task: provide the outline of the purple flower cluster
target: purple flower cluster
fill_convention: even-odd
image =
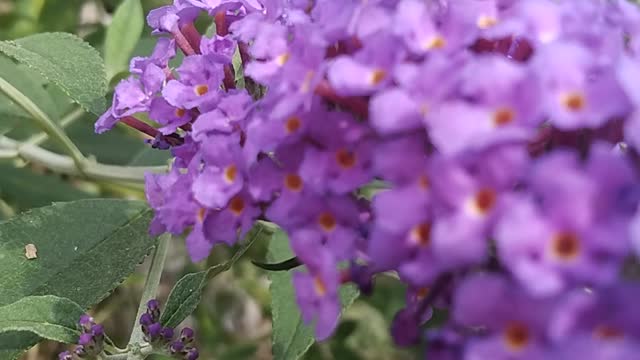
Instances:
[[[633,310],[640,288],[624,274],[640,252],[640,156],[640,9],[626,0],[223,0],[217,1],[177,0],[148,14],[148,23],[160,37],[153,55],[131,61],[132,77],[117,85],[112,107],[95,125],[100,133],[120,121],[151,136],[155,147],[170,148],[176,160],[168,174],[146,177],[147,199],[156,212],[151,232],[188,233],[187,246],[193,261],[204,260],[216,243],[234,244],[259,218],[276,223],[288,233],[294,252],[309,271],[295,273],[293,280],[304,321],[315,322],[316,336],[323,340],[335,330],[340,309],[338,291],[340,284],[351,280],[370,289],[372,275],[394,270],[409,287],[406,307],[397,315],[391,330],[399,345],[430,339],[429,359],[632,359],[640,350],[640,316]],[[450,321],[441,329],[425,333],[420,327],[430,318],[431,306],[451,308]],[[210,37],[199,35],[192,23],[201,11],[213,17],[217,32]],[[235,81],[238,58],[242,62],[247,88],[237,89]],[[384,184],[369,202],[361,193],[370,184]],[[177,70],[168,65],[178,49],[186,56]],[[134,117],[144,111],[158,126],[150,126]]]
[[[161,313],[159,303],[156,299],[150,299],[147,304],[147,311],[141,315],[139,322],[142,328],[146,341],[159,350],[161,349],[177,359],[190,360],[197,360],[199,356],[199,352],[193,344],[194,338],[194,333],[192,329],[187,327],[182,329],[178,339],[174,341],[174,329],[170,327],[163,327],[160,321],[160,317]]]
[[[78,343],[73,352],[69,351],[64,351],[57,356],[59,360],[95,359],[103,352],[105,336],[103,326],[95,323],[94,319],[90,316],[85,314],[81,316],[78,324],[81,330],[81,334],[79,338]]]

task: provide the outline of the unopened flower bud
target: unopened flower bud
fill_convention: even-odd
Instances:
[[[58,360],[72,360],[73,358],[71,352],[67,351],[64,351],[58,355]]]
[[[191,348],[184,357],[185,360],[194,360],[198,359],[199,355],[199,353],[197,349],[195,348]]]

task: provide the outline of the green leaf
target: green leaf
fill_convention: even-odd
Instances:
[[[0,77],[6,80],[28,97],[35,103],[48,115],[53,119],[57,121],[57,110],[54,102],[43,86],[42,79],[35,76],[24,66],[19,65],[15,63],[9,58],[0,53]],[[0,93],[0,134],[3,134],[22,123],[31,123],[28,119],[29,115],[21,108],[10,100],[2,93]]]
[[[147,233],[152,211],[143,202],[111,199],[96,199],[56,204],[27,212],[0,223],[0,306],[12,303],[28,296],[41,295],[53,295],[70,299],[85,308],[100,302],[133,271],[154,246],[155,242]],[[28,261],[25,256],[26,244],[33,244],[37,249],[37,258]],[[26,349],[28,345],[16,349],[15,345],[0,341],[0,353]],[[30,341],[29,346],[36,342]]]
[[[39,174],[27,168],[17,168],[9,164],[0,163],[0,173],[3,174],[0,178],[0,196],[19,211],[49,205],[53,202],[60,201],[73,201],[93,197],[95,196],[79,189],[54,174]]]
[[[31,296],[22,299],[11,304],[0,307],[0,334],[10,332],[28,332],[50,340],[66,343],[72,343],[77,340],[79,333],[76,323],[84,311],[79,305],[69,299],[52,296]]]
[[[265,241],[273,235],[272,230],[259,222],[246,236],[246,240],[228,261],[214,266],[204,271],[188,274],[181,278],[175,285],[170,294],[163,312],[160,321],[164,326],[175,327],[194,311],[199,304],[202,293],[207,281],[221,273],[230,269],[233,264],[247,251],[256,240],[261,241]]]
[[[39,342],[41,338],[34,334],[29,332],[21,331],[23,332],[9,332],[0,334],[0,359],[9,359],[9,360],[17,358],[24,350]]]
[[[101,115],[105,108],[105,95],[107,91],[107,84],[105,70],[102,59],[97,51],[77,36],[65,33],[42,33],[11,41],[0,41],[0,52],[9,56],[35,70],[47,79],[58,86],[71,98],[85,109],[97,115]]]
[[[271,302],[273,327],[272,340],[272,351],[275,359],[286,359],[296,360],[301,358],[309,349],[315,341],[313,328],[303,323],[302,318],[295,299],[294,289],[292,283],[292,272],[273,272],[269,273],[271,280],[270,290],[272,298]],[[269,261],[276,262],[293,257],[287,236],[284,232],[278,231],[272,239],[269,248],[268,256]],[[354,286],[348,285],[340,288],[340,294],[343,310],[352,305],[359,293]]]
[[[110,78],[117,73],[128,69],[129,59],[137,44],[143,30],[144,24],[144,16],[142,7],[139,0],[126,0],[117,7],[111,24],[107,29],[104,52],[105,56],[105,63],[107,71],[107,77]]]
[[[145,144],[146,146],[142,149],[135,155],[128,164],[130,166],[156,166],[167,165],[171,157],[171,152],[166,150],[162,150],[154,148]]]

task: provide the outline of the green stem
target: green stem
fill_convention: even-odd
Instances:
[[[129,355],[131,354],[130,352],[126,352],[126,353],[115,354],[109,355],[104,355],[101,357],[105,360],[124,360],[128,359]],[[153,353],[153,348],[151,345],[147,344],[138,349],[141,356],[145,357]]]
[[[70,156],[73,160],[79,172],[83,172],[86,160],[82,153],[65,133],[60,129],[58,125],[51,120],[41,109],[20,91],[4,79],[0,77],[0,91],[29,114],[39,127],[53,139],[59,143],[62,147]]]
[[[19,154],[16,150],[10,149],[0,149],[0,159],[13,159],[18,157],[20,155]]]
[[[64,174],[80,176],[96,180],[119,181],[123,181],[140,183],[144,181],[144,174],[147,172],[155,172],[153,173],[166,172],[166,166],[154,167],[118,166],[101,164],[93,161],[85,161],[84,168],[81,172],[75,164],[72,158],[60,155],[31,144],[18,142],[9,138],[0,136],[0,150],[13,151],[17,152],[18,156],[25,161],[41,165],[55,172]]]
[[[63,129],[71,125],[77,121],[77,120],[81,119],[85,112],[81,107],[77,107],[70,112],[61,119],[59,123],[59,128]],[[24,142],[35,145],[40,145],[49,138],[49,135],[45,132],[34,135]]]
[[[9,218],[15,215],[15,212],[13,208],[2,199],[0,197],[0,214],[4,216],[5,218]]]
[[[142,343],[144,339],[144,335],[141,328],[138,323],[140,316],[146,311],[147,303],[150,299],[155,298],[160,281],[171,238],[171,234],[164,234],[159,237],[157,246],[155,250],[145,283],[139,306],[134,323],[133,328],[129,342],[129,347],[132,348]],[[129,360],[140,360],[146,357],[142,352],[138,353],[131,352],[127,358]]]

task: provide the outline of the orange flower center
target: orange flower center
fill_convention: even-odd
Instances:
[[[245,207],[245,201],[239,196],[235,196],[230,200],[229,205],[229,210],[237,216],[239,216],[243,211]]]
[[[275,58],[275,62],[280,66],[282,66],[289,60],[290,56],[290,54],[289,53],[285,53],[280,55]]]
[[[186,110],[181,108],[179,108],[175,110],[175,115],[178,117],[182,117],[186,114]]]
[[[504,334],[504,338],[508,348],[512,350],[517,351],[522,349],[528,344],[530,340],[530,336],[529,331],[526,326],[520,323],[511,323],[505,330]]]
[[[594,334],[593,332],[594,337],[599,339],[606,340],[615,340],[624,337],[624,333],[617,328],[611,326],[605,325],[600,325],[594,329]]]
[[[385,71],[381,69],[377,69],[372,72],[370,76],[370,83],[373,85],[377,85],[383,81],[386,77],[387,75]]]
[[[575,93],[570,93],[564,96],[562,100],[563,105],[569,110],[575,112],[583,110],[586,105],[586,100],[584,96],[580,93],[574,92]]]
[[[430,288],[428,287],[423,287],[417,290],[416,296],[418,300],[422,300],[426,298],[430,291]]]
[[[326,232],[330,232],[334,230],[337,224],[335,217],[331,214],[327,212],[324,212],[319,216],[318,221],[319,224],[322,229]]]
[[[224,177],[225,181],[229,183],[233,183],[235,180],[237,176],[237,169],[236,165],[230,165],[224,169]]]
[[[445,47],[446,46],[446,42],[445,38],[439,35],[438,35],[431,38],[427,41],[426,41],[424,45],[427,50],[437,49],[441,49]]]
[[[303,182],[301,178],[301,177],[296,174],[289,174],[285,176],[285,180],[284,183],[286,188],[292,191],[297,192],[301,191],[303,187]]]
[[[481,189],[475,196],[474,201],[473,199],[475,209],[482,215],[487,213],[495,206],[497,196],[494,190],[488,189]]]
[[[410,232],[410,238],[412,242],[422,247],[425,247],[429,245],[431,241],[431,223],[422,223],[412,228]]]
[[[496,25],[498,21],[495,17],[491,16],[483,15],[478,18],[477,22],[477,26],[482,29],[486,29]]]
[[[302,123],[299,117],[295,116],[291,116],[293,117],[288,118],[285,123],[285,129],[288,134],[294,133],[300,129]]]
[[[315,277],[314,280],[314,289],[318,296],[325,296],[327,292],[326,286],[320,277]]]
[[[507,108],[502,108],[495,111],[495,112],[493,116],[493,121],[494,125],[499,126],[503,126],[513,122],[513,121],[515,117],[515,113],[511,109]]]
[[[345,149],[341,149],[336,152],[336,160],[339,165],[343,168],[345,169],[349,169],[355,166],[356,162],[356,158],[355,154]]]
[[[202,84],[194,87],[194,91],[196,95],[201,96],[206,94],[207,92],[208,94],[209,89],[208,85],[204,84]]]
[[[423,174],[419,177],[417,182],[419,187],[424,190],[428,190],[429,189],[431,184],[428,176]]]
[[[205,216],[206,210],[205,208],[200,208],[197,213],[197,218],[199,222],[203,222]]]
[[[579,254],[580,250],[580,242],[578,238],[575,234],[569,232],[565,232],[556,235],[552,241],[552,245],[551,249],[554,256],[559,259],[564,261],[568,261],[573,259]]]

